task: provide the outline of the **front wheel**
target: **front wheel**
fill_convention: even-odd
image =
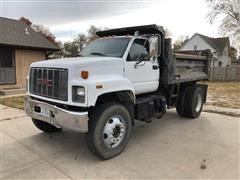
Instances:
[[[98,157],[105,160],[115,157],[123,151],[127,144],[131,133],[131,118],[129,113],[127,109],[123,105],[116,103],[107,103],[98,107],[90,114],[89,127],[89,131],[87,135],[87,141],[90,151]]]

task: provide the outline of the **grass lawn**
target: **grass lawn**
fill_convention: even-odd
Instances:
[[[235,108],[240,109],[240,82],[209,82],[208,85],[208,93],[207,104],[209,105],[213,105],[221,107]]]
[[[2,104],[6,106],[12,107],[20,109],[24,109],[24,96],[19,96],[17,97],[10,97],[8,98],[0,97],[0,104]]]

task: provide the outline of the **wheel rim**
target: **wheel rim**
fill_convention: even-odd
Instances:
[[[202,105],[202,98],[201,94],[197,94],[196,99],[196,104],[195,109],[198,113],[201,109]]]
[[[125,134],[126,128],[125,122],[121,116],[115,116],[117,115],[113,116],[106,122],[103,133],[103,140],[106,146],[110,148],[113,148],[119,145],[121,142]]]

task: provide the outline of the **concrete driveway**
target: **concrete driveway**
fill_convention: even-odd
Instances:
[[[66,130],[58,133],[50,134],[43,133],[34,127],[29,117],[26,117],[23,111],[0,106],[1,128],[1,177],[4,179],[56,179],[60,178],[65,179],[113,179],[140,179],[179,178],[232,178],[239,179],[239,124],[240,122],[239,118],[209,113],[202,113],[200,118],[193,120],[184,119],[179,117],[174,110],[170,111],[163,119],[156,120],[149,124],[138,122],[133,129],[132,136],[128,145],[122,154],[115,158],[107,161],[102,161],[98,159],[89,152],[85,143],[84,135]]]

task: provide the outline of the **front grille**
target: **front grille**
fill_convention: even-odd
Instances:
[[[29,85],[30,93],[50,98],[66,101],[68,100],[68,70],[66,69],[45,68],[31,68],[30,71]]]

